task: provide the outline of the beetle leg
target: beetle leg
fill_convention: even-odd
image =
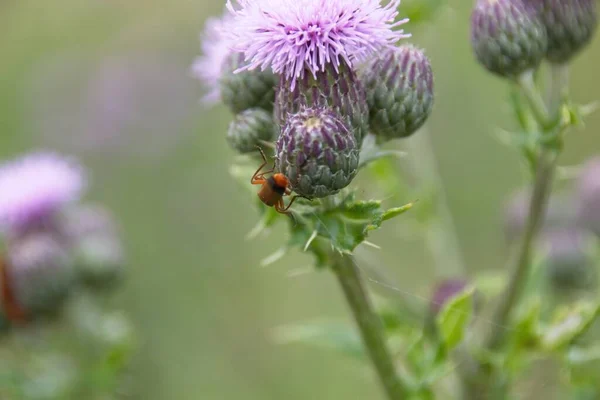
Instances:
[[[266,166],[268,162],[266,157],[262,149],[258,146],[257,145],[258,150],[259,150],[263,160],[263,162],[252,176],[251,181],[252,184],[260,184],[264,183],[264,175],[268,173],[274,172],[274,168],[259,174],[260,171]]]
[[[303,198],[308,199],[307,197],[299,195],[294,195],[291,200],[286,207],[283,203],[283,199],[280,200],[281,204],[280,209],[278,209],[279,212],[284,213],[289,213],[289,211],[288,210],[297,198]]]

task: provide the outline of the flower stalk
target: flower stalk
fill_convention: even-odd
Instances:
[[[554,148],[542,146],[541,151],[536,167],[533,190],[529,206],[529,214],[524,233],[513,262],[514,266],[506,288],[494,313],[492,319],[497,326],[504,326],[508,324],[511,313],[526,287],[527,279],[531,268],[533,245],[541,226],[556,169],[559,152]],[[533,83],[532,75],[525,75],[520,81],[520,85],[545,135],[554,135],[557,128],[552,128],[552,120],[558,120],[559,116],[560,102],[566,89],[567,80],[561,78],[558,82],[552,79],[547,103],[549,107],[544,103]],[[493,328],[485,340],[484,345],[491,350],[497,350],[503,345],[507,332],[506,330]],[[561,71],[552,71],[551,78],[558,76],[566,77],[564,66],[560,66]]]
[[[332,252],[331,260],[331,266],[341,286],[348,304],[351,310],[359,330],[366,349],[375,368],[389,400],[398,400],[406,398],[407,389],[397,373],[392,356],[386,343],[382,323],[379,317],[374,311],[366,292],[357,266],[351,255],[344,255],[337,252]]]

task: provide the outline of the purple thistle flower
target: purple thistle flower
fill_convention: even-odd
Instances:
[[[270,67],[274,73],[281,74],[291,81],[291,91],[295,86],[296,80],[304,78],[305,70],[310,71],[315,78],[318,71],[325,71],[326,65],[332,63],[336,71],[343,62],[351,67],[357,62],[362,62],[379,49],[394,44],[400,39],[411,36],[400,30],[393,30],[409,20],[395,21],[400,0],[392,0],[383,7],[379,0],[236,0],[238,7],[228,0],[227,7],[234,16],[234,23],[230,25],[234,50],[244,53],[247,64],[238,71],[257,69],[265,70]]]
[[[57,154],[46,152],[40,152],[27,155],[18,159],[6,162],[0,166],[0,230],[18,229],[42,219],[47,218],[67,204],[77,200],[81,195],[86,185],[86,177],[82,168],[76,163]]]
[[[227,27],[234,18],[228,12],[222,18],[211,18],[206,21],[204,31],[201,35],[201,47],[202,55],[196,58],[191,68],[192,76],[201,81],[208,93],[203,98],[204,104],[211,105],[221,101],[220,83],[219,82],[223,72],[223,65],[228,56],[232,54],[231,45],[231,39],[227,34],[228,29]]]

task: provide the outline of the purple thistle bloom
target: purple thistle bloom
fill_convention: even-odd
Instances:
[[[325,71],[327,64],[331,63],[337,71],[342,62],[352,67],[355,62],[362,62],[379,49],[394,44],[400,39],[411,36],[400,30],[393,30],[409,20],[395,21],[400,0],[392,0],[383,7],[379,0],[236,0],[238,7],[234,7],[232,1],[228,0],[227,7],[234,16],[234,22],[231,26],[233,49],[243,53],[248,64],[239,70],[250,70],[258,68],[265,70],[270,67],[274,73],[281,74],[291,81],[291,91],[295,86],[296,80],[304,78],[305,70],[309,70],[315,78],[318,71]]]
[[[228,12],[221,18],[211,18],[206,21],[204,31],[201,36],[201,45],[202,55],[196,58],[191,68],[192,76],[201,81],[208,93],[203,97],[203,101],[208,105],[215,104],[221,100],[220,86],[219,82],[223,71],[223,65],[228,56],[232,53],[231,46],[231,40],[227,33],[228,29],[227,27],[233,19]]]
[[[86,177],[82,168],[72,161],[50,152],[42,152],[27,155],[18,159],[6,162],[0,166],[0,230],[18,229],[42,219],[47,218],[67,204],[79,199],[86,185]]]

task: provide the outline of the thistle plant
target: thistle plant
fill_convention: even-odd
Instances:
[[[0,305],[2,346],[0,350],[6,362],[0,369],[0,380],[4,383],[0,389],[0,397],[10,399],[62,398],[76,396],[87,396],[90,383],[99,372],[103,374],[98,392],[112,394],[119,385],[123,368],[127,365],[133,343],[132,331],[128,319],[119,313],[103,309],[102,304],[109,288],[122,276],[124,262],[119,233],[111,213],[102,206],[92,206],[81,202],[88,184],[87,173],[77,161],[51,152],[38,152],[0,164],[0,228],[3,249],[0,255]],[[31,337],[43,339],[44,346],[32,345]],[[66,335],[83,338],[79,341],[67,340]],[[41,368],[38,361],[44,361],[48,364]],[[73,343],[72,347],[65,347],[63,343]],[[90,349],[94,349],[95,355],[90,355]]]
[[[388,399],[466,398],[470,399],[509,398],[517,380],[519,368],[535,356],[581,351],[578,340],[590,331],[600,306],[593,298],[595,272],[590,229],[580,216],[595,208],[597,194],[593,183],[584,182],[566,204],[574,212],[553,216],[546,208],[568,129],[579,124],[588,108],[574,105],[567,95],[565,70],[569,60],[586,46],[595,27],[595,6],[573,0],[574,14],[560,14],[565,2],[514,0],[478,0],[472,13],[471,42],[476,60],[489,72],[509,83],[520,132],[505,135],[509,143],[521,152],[533,180],[510,208],[506,227],[508,247],[516,251],[508,279],[498,279],[504,290],[490,290],[476,277],[464,277],[465,266],[455,242],[451,218],[445,206],[424,126],[434,109],[434,70],[425,50],[408,43],[400,1],[358,0],[229,0],[216,33],[220,39],[203,45],[202,63],[196,63],[194,70],[235,114],[227,138],[240,157],[230,172],[256,194],[249,182],[261,185],[258,204],[262,218],[249,236],[253,238],[280,221],[288,222],[289,239],[282,249],[264,262],[273,264],[294,247],[313,254],[316,268],[335,274],[359,330],[331,325],[301,324],[276,328],[274,336],[279,342],[308,341],[369,357]],[[364,280],[382,283],[366,275],[354,256],[355,249],[367,243],[368,234],[393,218],[405,214],[405,221],[418,222],[442,271],[429,303],[402,298],[399,305],[368,293]],[[390,170],[389,158],[400,152],[381,149],[405,140],[419,174],[420,201],[385,209],[380,200],[362,199],[354,177],[384,169],[386,182],[402,180]],[[538,300],[551,294],[541,290],[528,279],[533,275],[544,278],[553,293],[573,292],[566,310],[559,305],[541,313]],[[236,82],[236,97],[257,100],[242,107],[232,106],[226,97],[223,82]],[[542,98],[539,80],[546,59],[551,80],[549,99]],[[273,168],[264,173],[259,156],[262,148],[272,157]],[[273,87],[264,86],[266,75],[273,77]],[[495,296],[492,307],[479,300]],[[280,201],[295,194],[287,208]],[[265,106],[265,98],[272,99],[272,107]],[[344,343],[335,342],[342,331]],[[255,88],[267,95],[256,97]],[[594,382],[585,381],[585,391]]]

